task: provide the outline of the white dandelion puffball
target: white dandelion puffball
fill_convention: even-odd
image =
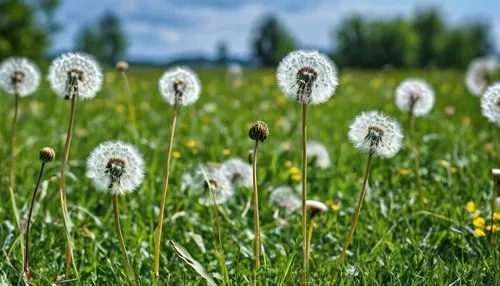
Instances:
[[[159,81],[159,90],[161,95],[167,103],[173,105],[177,104],[186,106],[192,104],[198,100],[201,89],[200,82],[196,73],[189,68],[185,67],[175,67],[165,71]]]
[[[251,188],[253,184],[253,174],[251,165],[244,161],[238,158],[232,158],[223,163],[221,167],[220,166],[221,171],[226,177],[234,186],[246,188]]]
[[[404,112],[411,112],[415,116],[424,116],[428,114],[432,109],[434,105],[435,99],[434,91],[431,86],[421,79],[406,79],[397,87],[396,92],[396,104],[399,109]]]
[[[30,95],[36,91],[40,83],[41,77],[40,72],[36,64],[26,58],[11,57],[7,59],[0,64],[0,87],[6,92],[10,94],[15,94],[16,92],[22,97]]]
[[[269,200],[270,204],[276,206],[280,208],[285,209],[286,214],[289,215],[301,207],[301,200],[297,192],[290,187],[286,186],[282,186],[273,190],[270,195]]]
[[[496,83],[488,88],[481,98],[481,106],[482,114],[491,122],[495,124],[500,127],[500,83]]]
[[[480,96],[486,89],[492,83],[490,78],[494,72],[500,69],[500,61],[495,58],[479,58],[472,60],[468,67],[465,78],[465,82],[468,89],[473,95]]]
[[[190,189],[194,193],[201,196],[199,199],[199,203],[206,206],[213,205],[214,199],[217,205],[227,202],[232,196],[234,194],[232,185],[220,168],[209,165],[199,165],[190,173],[184,174],[182,178],[182,190]],[[211,196],[213,191],[213,197]]]
[[[331,167],[331,163],[328,151],[326,147],[322,144],[318,142],[314,141],[309,141],[306,148],[307,150],[307,155],[308,161],[313,163],[316,167],[323,169],[327,169],[327,168]]]
[[[322,202],[314,200],[306,200],[306,208],[307,208],[313,211],[318,211],[323,212],[328,210],[328,209],[327,205]]]
[[[282,92],[289,98],[301,104],[320,104],[325,102],[333,95],[338,84],[338,77],[335,65],[328,57],[316,51],[297,50],[290,53],[282,59],[278,66],[276,75],[278,84]]]
[[[119,141],[106,141],[94,149],[89,156],[87,162],[87,176],[98,190],[110,192],[112,194],[120,194],[131,193],[140,186],[144,178],[144,173],[145,165],[142,156],[136,148],[130,144]]]
[[[90,99],[96,96],[97,92],[101,90],[103,82],[103,76],[101,68],[97,61],[90,55],[80,52],[75,53],[66,53],[54,59],[49,68],[49,72],[48,77],[51,88],[57,95],[66,99],[71,99],[74,95],[78,99]]]
[[[363,112],[354,119],[349,128],[348,137],[355,147],[365,152],[375,156],[386,157],[393,157],[401,148],[403,136],[402,130],[399,123],[382,113],[375,111],[371,111],[367,112]]]

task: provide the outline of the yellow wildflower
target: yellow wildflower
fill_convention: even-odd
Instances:
[[[402,176],[406,176],[410,175],[411,171],[412,170],[404,168],[399,170],[399,174]]]
[[[444,168],[448,168],[450,165],[450,163],[448,161],[444,160],[440,160],[439,163],[440,166]]]
[[[468,201],[466,205],[466,208],[469,213],[473,213],[476,209],[475,203],[472,201]]]
[[[191,149],[196,149],[199,145],[200,142],[197,140],[191,139],[186,142],[186,146]]]
[[[484,218],[479,216],[479,217],[473,219],[473,225],[477,228],[481,228],[482,230],[485,226],[485,220]]]
[[[293,174],[291,177],[292,180],[295,181],[301,181],[302,177],[300,173],[295,173],[297,174]]]
[[[227,148],[223,150],[223,155],[225,156],[229,156],[231,154],[231,150]]]
[[[177,151],[173,151],[172,153],[172,157],[176,159],[180,158],[181,157],[181,153]]]
[[[495,212],[493,215],[493,219],[496,220],[500,220],[500,212]]]
[[[476,228],[474,231],[474,236],[478,237],[482,237],[486,236],[485,232],[483,232],[485,231],[479,228]]]
[[[338,204],[332,200],[328,200],[324,203],[327,205],[333,210],[335,211],[339,211],[340,209],[340,204]]]
[[[301,170],[299,168],[295,167],[290,167],[289,172],[293,175],[300,174]]]

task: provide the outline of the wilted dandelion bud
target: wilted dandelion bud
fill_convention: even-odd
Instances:
[[[166,71],[159,80],[159,90],[161,95],[165,100],[168,103],[172,105],[190,105],[198,100],[201,89],[200,82],[194,71],[186,67],[175,67]]]
[[[371,155],[383,157],[392,157],[400,150],[403,137],[402,131],[400,125],[394,120],[380,112],[374,111],[363,112],[354,119],[349,128],[348,137],[355,147]]]
[[[54,160],[55,156],[55,152],[53,148],[49,147],[46,147],[42,148],[39,154],[40,161],[41,161],[44,163],[46,163]]]
[[[116,69],[120,72],[127,72],[129,68],[129,64],[125,61],[121,60],[116,63]]]
[[[319,201],[313,200],[306,200],[306,207],[311,213],[311,218],[322,212],[324,212],[328,210],[328,209],[327,205]]]
[[[482,114],[491,122],[500,127],[500,82],[489,87],[486,91],[481,98],[481,106]]]
[[[87,54],[78,52],[79,53],[70,53],[64,54],[54,59],[49,68],[48,78],[52,89],[57,95],[66,99],[71,99],[74,95],[79,99],[89,99],[95,97],[102,87],[103,81],[103,77],[101,68],[97,62],[93,57]]]
[[[477,58],[472,61],[469,65],[466,74],[465,81],[466,85],[470,92],[474,95],[480,96],[492,82],[491,81],[491,77],[494,72],[500,69],[500,61],[495,58]]]
[[[338,78],[336,68],[333,62],[326,56],[316,51],[297,50],[290,53],[283,59],[278,66],[276,75],[278,84],[283,93],[289,98],[301,104],[319,104],[325,102],[333,95],[338,84]]]
[[[39,85],[41,77],[38,67],[32,62],[26,58],[20,58],[12,57],[7,59],[0,64],[0,87],[6,92],[10,94],[14,94],[17,92],[21,97],[30,95],[35,92]]]
[[[220,169],[221,171],[232,184],[236,186],[247,188],[252,188],[252,169],[251,165],[242,160],[238,158],[232,158],[223,163]]]
[[[134,146],[120,141],[108,141],[101,144],[92,151],[87,161],[87,176],[98,190],[103,191],[107,191],[113,194],[122,194],[132,192],[140,186],[144,178],[144,161],[141,155]]]
[[[262,121],[256,121],[249,131],[249,135],[250,139],[257,141],[261,141],[262,142],[266,140],[269,135],[269,131],[267,125]]]
[[[420,79],[406,79],[397,87],[396,92],[396,104],[400,110],[404,112],[408,112],[415,116],[424,116],[428,114],[433,107],[435,99],[434,92],[430,85],[427,84],[424,80]]]

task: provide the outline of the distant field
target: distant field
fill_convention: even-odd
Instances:
[[[329,103],[309,108],[309,138],[327,145],[333,166],[325,170],[312,167],[309,172],[309,197],[328,202],[334,208],[317,220],[312,245],[310,276],[311,285],[324,285],[329,279],[349,228],[360,188],[366,156],[358,152],[347,139],[348,124],[358,112],[378,109],[400,120],[407,130],[406,115],[399,111],[394,102],[394,89],[406,77],[421,77],[431,83],[436,93],[436,104],[430,116],[416,120],[423,181],[428,202],[422,211],[417,205],[412,153],[405,147],[394,159],[376,159],[356,233],[343,266],[342,283],[346,285],[464,285],[500,285],[500,253],[490,249],[488,237],[475,237],[472,215],[466,210],[466,203],[472,200],[485,218],[490,217],[491,170],[494,166],[493,129],[481,115],[478,98],[470,95],[464,85],[463,71],[441,70],[407,71],[371,71],[341,70],[338,90]],[[267,285],[296,285],[301,278],[302,256],[299,211],[289,216],[279,214],[287,223],[278,223],[274,216],[276,208],[269,204],[269,194],[276,187],[298,185],[292,178],[291,168],[300,167],[300,106],[287,100],[278,90],[273,70],[246,70],[241,86],[235,86],[223,70],[198,70],[203,87],[200,99],[196,104],[181,110],[174,151],[178,152],[174,161],[166,213],[168,217],[180,212],[186,213],[165,224],[161,271],[163,285],[203,285],[204,281],[171,249],[168,239],[181,243],[214,277],[223,277],[214,252],[215,236],[211,209],[200,205],[196,196],[180,190],[182,174],[198,164],[208,162],[221,163],[232,157],[246,159],[252,144],[247,135],[251,123],[261,119],[268,124],[271,136],[261,145],[258,164],[264,253],[265,257],[260,275]],[[78,102],[74,138],[70,159],[70,175],[67,179],[69,209],[74,225],[75,255],[82,285],[115,285],[124,283],[125,275],[113,220],[111,196],[94,190],[85,175],[86,159],[92,149],[104,140],[117,139],[133,143],[142,152],[147,164],[146,180],[138,191],[121,198],[123,230],[134,267],[144,285],[151,284],[155,228],[157,221],[172,109],[159,95],[157,85],[162,69],[131,69],[130,77],[138,129],[133,128],[128,119],[128,109],[121,76],[110,70],[105,73],[105,87],[94,100]],[[63,274],[65,241],[57,182],[68,121],[69,104],[54,95],[45,80],[36,95],[21,99],[21,116],[19,120],[17,182],[18,203],[22,217],[26,217],[39,166],[38,151],[45,146],[53,146],[59,158],[48,166],[32,230],[31,267],[35,285],[47,284]],[[20,275],[21,261],[8,193],[9,139],[13,97],[1,92],[0,105],[1,204],[0,209],[0,284],[23,285]],[[223,206],[222,233],[228,270],[233,285],[248,285],[253,273],[253,213],[240,217],[251,194],[250,190],[241,189]],[[455,108],[453,116],[444,112],[447,105]],[[282,147],[289,143],[292,149]]]

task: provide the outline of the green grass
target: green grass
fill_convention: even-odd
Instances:
[[[410,150],[404,148],[393,159],[376,159],[356,233],[343,266],[339,283],[345,285],[450,285],[498,285],[500,278],[500,253],[490,248],[487,237],[474,237],[471,215],[465,209],[466,201],[473,200],[484,217],[488,218],[493,158],[485,146],[493,140],[492,128],[480,114],[479,99],[469,94],[463,84],[463,72],[436,70],[414,71],[367,71],[341,70],[341,82],[335,96],[326,104],[309,108],[309,139],[319,141],[328,147],[334,167],[326,170],[309,168],[309,198],[339,202],[340,211],[330,211],[318,219],[313,239],[310,272],[311,285],[324,285],[328,281],[347,234],[359,192],[366,158],[348,142],[346,134],[350,121],[361,111],[378,109],[400,120],[407,131],[406,116],[396,109],[393,92],[401,80],[410,76],[422,77],[432,84],[436,92],[437,101],[430,117],[417,119],[417,137],[421,158],[423,181],[428,202],[423,211],[418,207],[414,174],[402,176],[399,170],[414,168]],[[181,110],[174,149],[182,155],[174,161],[166,212],[167,218],[183,210],[186,214],[174,220],[166,219],[163,236],[161,266],[161,284],[178,285],[202,285],[206,283],[170,247],[168,240],[179,242],[222,284],[222,272],[217,261],[212,211],[198,203],[194,194],[180,192],[180,177],[191,167],[204,162],[222,162],[231,157],[246,159],[252,143],[246,134],[253,121],[262,120],[268,124],[271,135],[260,147],[258,168],[264,252],[263,266],[258,274],[267,285],[297,285],[301,275],[302,258],[299,211],[287,218],[287,226],[278,226],[273,216],[275,210],[267,201],[272,188],[284,185],[294,186],[286,162],[300,168],[300,105],[285,100],[276,86],[273,71],[248,70],[242,87],[233,88],[223,71],[199,70],[203,88],[200,99],[195,105]],[[136,69],[130,75],[139,128],[133,130],[127,120],[127,107],[122,79],[111,71],[107,72],[104,88],[94,100],[78,102],[73,145],[70,155],[70,173],[67,180],[69,210],[74,225],[75,257],[81,280],[70,283],[76,285],[126,285],[125,271],[114,226],[111,195],[95,191],[85,176],[86,159],[91,150],[104,140],[118,139],[137,145],[147,161],[147,177],[139,191],[120,198],[123,230],[133,266],[144,286],[152,283],[154,232],[157,220],[172,108],[158,95],[157,81],[162,70]],[[31,236],[31,271],[35,284],[46,285],[64,273],[64,254],[65,240],[58,194],[58,177],[69,113],[69,103],[55,96],[44,81],[39,91],[33,96],[21,99],[21,114],[19,122],[17,182],[18,205],[25,220],[39,166],[38,153],[43,146],[52,146],[56,151],[56,161],[47,166],[42,189],[34,215]],[[253,275],[253,216],[251,210],[243,220],[241,215],[251,191],[242,189],[222,208],[224,215],[221,221],[226,263],[232,285],[248,285]],[[8,194],[9,139],[13,97],[2,92],[0,110],[1,197],[0,214],[0,277],[13,285],[23,284],[20,274],[22,262]],[[187,145],[187,140],[198,140],[200,144],[195,153]],[[444,110],[447,105],[455,106],[456,114],[448,117]],[[454,169],[449,175],[440,160],[447,160]],[[293,144],[291,151],[279,151],[283,143]],[[224,156],[223,150],[228,148],[232,155]]]

